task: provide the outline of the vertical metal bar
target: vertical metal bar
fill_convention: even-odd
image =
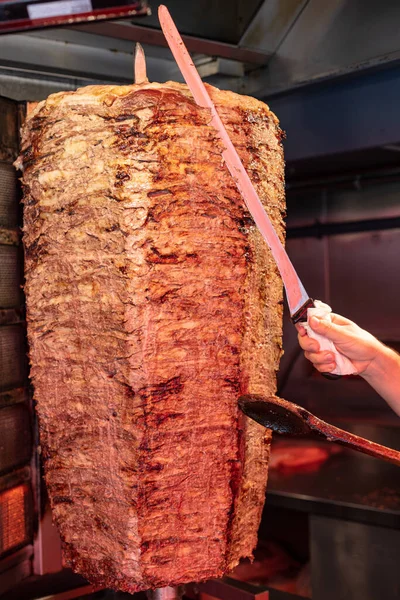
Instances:
[[[136,43],[134,55],[134,84],[142,84],[148,82],[146,66],[146,60],[143,48],[140,43]]]
[[[160,588],[153,590],[148,590],[147,595],[148,600],[181,600],[184,590],[183,586],[175,587],[171,587],[166,587]]]

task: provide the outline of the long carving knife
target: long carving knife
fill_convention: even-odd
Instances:
[[[224,148],[222,155],[227,166],[260,232],[267,243],[278,267],[283,281],[292,322],[295,323],[307,321],[308,308],[316,308],[313,300],[309,297],[294,268],[269,218],[225,128],[210,97],[208,92],[197,71],[167,8],[161,4],[158,13],[161,27],[171,50],[185,80],[197,104],[210,109],[212,117],[211,123],[220,135]],[[330,350],[335,356],[337,365],[334,373],[322,373],[327,379],[338,379],[343,374],[350,374],[355,373],[354,366],[347,357],[339,353],[332,342],[322,336],[318,336],[320,348]],[[324,307],[324,316],[330,319],[330,307],[318,302],[318,312]],[[312,337],[317,337],[316,333],[309,328],[307,333]]]
[[[293,323],[307,320],[307,309],[313,306],[313,301],[308,295],[295,270],[266,212],[234,146],[231,141],[205,86],[198,73],[166,6],[161,5],[158,12],[160,23],[169,46],[184,78],[197,104],[210,109],[212,117],[211,123],[218,132],[224,146],[222,156],[258,228],[270,249],[280,272],[284,285],[291,318]]]

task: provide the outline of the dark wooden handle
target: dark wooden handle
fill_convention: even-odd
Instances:
[[[380,459],[390,462],[400,467],[400,452],[391,448],[386,447],[356,435],[336,427],[321,420],[310,413],[307,419],[310,428],[325,436],[328,440]]]
[[[326,373],[322,373],[322,374],[326,379],[333,380],[341,379],[342,376],[340,375],[327,372]]]

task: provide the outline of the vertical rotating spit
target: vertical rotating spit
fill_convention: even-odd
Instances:
[[[137,42],[134,55],[134,80],[136,84],[141,84],[149,81],[148,80],[146,70],[146,64],[144,52],[142,46]],[[181,600],[184,589],[182,586],[178,587],[172,587],[168,586],[168,587],[159,588],[154,590],[150,590],[146,593],[148,600]]]
[[[153,590],[148,590],[147,595],[148,600],[181,600],[183,595],[184,589],[181,585],[180,587],[166,587],[160,588]]]
[[[155,590],[149,590],[147,593],[147,600],[181,600],[186,588],[187,598],[197,598],[201,593],[219,600],[269,600],[269,592],[266,587],[251,584],[232,579],[227,577],[218,580],[214,579],[209,581],[197,584],[188,584],[185,586],[159,588]],[[288,596],[283,595],[282,600]]]

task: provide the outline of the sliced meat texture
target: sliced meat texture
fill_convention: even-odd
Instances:
[[[32,379],[39,421],[46,480],[55,521],[62,536],[65,563],[94,583],[130,592],[222,576],[253,551],[265,495],[270,433],[238,412],[237,401],[240,394],[274,394],[281,349],[282,284],[269,251],[259,234],[222,159],[220,139],[210,123],[210,111],[197,106],[184,84],[147,84],[129,86],[95,86],[53,95],[33,109],[23,128],[21,156],[16,163],[23,172],[27,315]],[[216,106],[282,241],[284,237],[284,165],[279,122],[266,105],[254,99],[208,87]]]

